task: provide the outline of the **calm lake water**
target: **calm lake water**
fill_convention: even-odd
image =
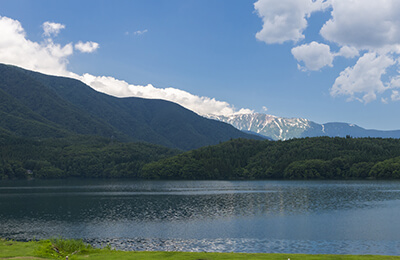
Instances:
[[[142,181],[120,180],[59,180],[55,181],[30,181],[0,182],[0,237],[24,240],[55,237],[80,238],[97,246],[109,244],[118,249],[129,250],[163,250],[188,251],[301,253],[371,254],[400,255],[400,182],[372,181]]]

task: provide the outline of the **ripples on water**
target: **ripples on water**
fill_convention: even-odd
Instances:
[[[70,238],[82,238],[93,244],[98,245],[109,243],[116,248],[127,250],[170,250],[193,251],[313,253],[399,254],[400,228],[397,219],[400,213],[400,182],[371,182],[349,181],[345,182],[297,181],[164,181],[63,180],[65,181],[36,181],[0,182],[0,237],[24,240],[35,238],[46,238],[59,235]]]

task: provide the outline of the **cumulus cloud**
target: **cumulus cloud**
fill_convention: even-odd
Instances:
[[[226,102],[207,97],[200,97],[179,89],[171,88],[157,88],[150,84],[145,86],[136,85],[130,84],[125,81],[116,79],[112,77],[98,76],[94,76],[89,74],[79,75],[67,70],[68,57],[73,54],[73,44],[71,43],[62,46],[53,42],[50,36],[53,35],[57,34],[59,30],[48,30],[45,36],[49,36],[40,43],[30,41],[26,38],[26,34],[19,21],[4,17],[0,17],[0,62],[22,67],[27,69],[58,76],[64,76],[74,78],[82,81],[96,90],[108,94],[119,97],[137,97],[157,99],[162,99],[175,102],[201,115],[211,114],[222,115],[228,115],[236,113],[251,113],[252,111],[248,109],[238,109]],[[74,47],[80,51],[90,52],[98,48],[98,44],[91,42],[84,43],[78,42]]]
[[[395,90],[393,90],[392,93],[391,97],[392,101],[400,101],[400,95],[399,91]]]
[[[350,100],[355,99],[367,103],[376,99],[376,93],[382,93],[389,88],[382,81],[382,76],[386,74],[387,68],[395,64],[395,61],[391,58],[385,55],[379,55],[375,53],[366,53],[361,57],[353,67],[349,67],[340,73],[340,75],[336,80],[330,91],[332,96],[343,95],[349,95]],[[358,96],[362,94],[362,97]]]
[[[332,18],[325,23],[320,32],[325,39],[334,43],[340,46],[345,46],[341,50],[342,55],[349,58],[357,56],[359,51],[363,50],[367,53],[359,59],[353,68],[349,67],[344,70],[336,80],[331,90],[332,95],[341,94],[349,95],[351,99],[357,94],[366,93],[362,99],[365,103],[375,99],[377,94],[399,85],[396,76],[390,81],[386,81],[382,79],[382,75],[386,74],[387,69],[398,62],[395,58],[400,52],[400,18],[398,14],[400,11],[400,1],[394,0],[384,0],[380,1],[366,0],[354,0],[352,1],[332,1]],[[364,77],[356,81],[355,75]],[[392,95],[392,102],[399,99]],[[364,87],[360,86],[363,81]],[[367,61],[372,64],[366,64]]]
[[[381,49],[393,48],[396,49],[400,42],[400,1],[396,0],[382,0],[378,1],[372,0],[354,0],[350,1],[332,1],[332,18],[325,23],[320,32],[323,37],[328,40],[343,46],[347,45],[355,47],[358,49],[371,50],[377,51]]]
[[[359,52],[356,47],[343,46],[340,50],[336,55],[337,56],[342,56],[346,58],[354,58],[358,56],[359,56]]]
[[[73,54],[73,48],[71,43],[64,46],[54,43],[51,39],[47,39],[41,43],[33,42],[27,39],[24,29],[18,21],[5,17],[0,17],[0,62],[23,67],[27,69],[33,70],[55,75],[67,75],[68,73],[66,67],[68,62],[67,57]]]
[[[49,37],[53,35],[54,36],[58,35],[60,31],[60,30],[65,28],[65,25],[57,23],[50,22],[46,21],[48,22],[43,23],[42,27],[44,31],[44,35]]]
[[[79,79],[98,91],[119,97],[130,97],[130,96],[155,99],[161,99],[171,101],[179,104],[186,108],[196,112],[197,113],[203,115],[211,114],[224,115],[228,115],[238,113],[251,113],[253,110],[245,109],[241,109],[238,111],[231,105],[227,102],[215,100],[214,98],[204,97],[200,97],[179,89],[173,88],[157,88],[150,84],[145,86],[128,84],[126,81],[116,79],[112,77],[101,76],[97,77],[89,74],[85,74],[79,78]]]
[[[75,45],[75,49],[79,50],[81,52],[85,53],[89,53],[93,52],[99,48],[99,44],[95,42],[90,41],[85,43],[84,43],[80,41],[76,44]]]
[[[254,4],[256,12],[263,20],[263,29],[256,34],[256,38],[269,44],[290,41],[297,42],[305,38],[303,32],[307,27],[307,18],[314,12],[325,10],[328,6],[331,11],[331,16],[320,29],[320,34],[326,42],[322,43],[313,42],[296,46],[291,51],[294,57],[298,62],[298,69],[305,71],[317,71],[327,66],[332,67],[335,58],[340,56],[350,59],[360,56],[355,65],[348,67],[342,71],[335,81],[330,91],[332,96],[344,95],[349,97],[349,100],[357,100],[367,103],[376,99],[377,95],[394,88],[400,88],[399,72],[386,75],[389,68],[395,64],[400,65],[400,10],[400,0],[353,0],[349,1],[339,0],[324,1],[302,0],[284,0],[280,1],[268,0],[260,0]],[[395,91],[391,98],[392,102],[398,99]],[[381,98],[382,102],[388,102],[388,98]],[[330,51],[337,48],[341,48],[336,52]]]
[[[312,71],[316,71],[321,69],[326,66],[333,67],[333,62],[334,58],[338,56],[342,56],[346,58],[353,58],[359,55],[359,53],[357,49],[353,47],[344,46],[336,53],[331,52],[330,46],[325,44],[319,43],[313,41],[313,42],[295,47],[291,50],[292,54],[299,63],[303,63],[305,66],[298,64],[299,69],[304,71],[308,70]]]
[[[307,25],[307,19],[311,14],[312,12],[322,10],[330,6],[330,1],[322,0],[259,0],[253,5],[258,15],[263,21],[263,28],[256,34],[256,38],[267,43],[267,44],[282,43],[288,41],[296,42],[304,38],[303,32]]]
[[[332,63],[334,58],[334,54],[332,54],[328,45],[318,43],[314,41],[309,44],[305,44],[300,46],[298,46],[292,49],[292,53],[298,62],[303,62],[306,69],[316,71],[314,70],[319,70],[324,67],[327,66],[333,67]]]
[[[398,76],[393,77],[390,82],[390,87],[393,88],[400,88],[400,75],[396,75]]]

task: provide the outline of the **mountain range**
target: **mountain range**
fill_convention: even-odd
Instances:
[[[94,178],[205,179],[326,178],[400,178],[398,171],[400,149],[399,140],[387,139],[330,138],[326,137],[295,139],[301,137],[330,136],[350,137],[400,137],[400,131],[387,131],[367,130],[355,125],[340,123],[319,124],[305,119],[292,118],[288,119],[257,113],[226,116],[212,116],[208,119],[169,101],[137,98],[117,98],[96,91],[78,80],[46,75],[12,66],[0,64],[0,179],[17,179],[87,177]],[[274,140],[293,139],[283,142],[259,141],[265,139],[262,135]]]
[[[8,65],[0,64],[0,133],[33,138],[67,137],[73,135],[92,135],[101,136],[120,141],[138,141],[151,143],[184,150],[189,150],[226,141],[230,139],[240,138],[261,139],[260,137],[242,132],[227,123],[205,118],[177,104],[165,100],[145,99],[133,97],[125,98],[117,98],[94,90],[85,84],[77,80],[63,77],[50,76]]]
[[[249,114],[238,114],[227,116],[208,115],[207,117],[228,123],[243,131],[252,132],[276,140],[286,140],[294,138],[325,136],[336,137],[344,137],[348,136],[355,137],[369,137],[392,138],[400,138],[400,130],[389,131],[373,130],[368,130],[353,124],[336,122],[321,124],[319,124],[309,120],[300,118],[285,118],[259,113],[251,113]]]
[[[0,133],[32,138],[65,137],[77,134],[102,136],[120,141],[139,141],[162,145],[168,147],[189,150],[226,141],[237,138],[285,140],[296,138],[324,136],[337,137],[367,137],[400,138],[400,130],[388,131],[368,130],[353,124],[343,123],[333,123],[319,124],[309,120],[300,118],[284,118],[260,113],[238,114],[228,116],[214,115],[203,117],[177,104],[165,100],[147,99],[133,97],[125,98],[119,98],[98,92],[78,80],[62,77],[51,76],[8,65],[0,64]]]

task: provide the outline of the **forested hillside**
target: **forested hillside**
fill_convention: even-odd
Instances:
[[[273,142],[238,139],[214,146],[206,147],[191,151],[163,160],[145,165],[141,174],[143,178],[156,179],[337,179],[370,178],[400,178],[400,139],[354,138],[341,138],[319,137]]]
[[[240,131],[228,124],[204,118],[189,110],[177,104],[163,100],[145,99],[133,97],[125,98],[119,98],[100,93],[81,82],[77,80],[69,78],[50,76],[8,65],[0,64],[0,127],[10,131],[17,135],[27,137],[64,137],[76,134],[95,135],[109,138],[112,136],[119,141],[142,141],[185,150],[189,150],[226,141],[232,138],[245,138],[264,139]]]
[[[57,138],[39,140],[11,137],[4,130],[0,136],[1,151],[0,149],[0,179],[31,178],[57,178],[74,177],[97,178],[117,178],[121,177],[143,179],[188,179],[192,180],[215,179],[362,179],[370,178],[387,179],[400,179],[400,139],[350,138],[331,138],[327,137],[296,139],[285,141],[264,141],[237,139],[216,145],[202,148],[183,153],[181,151],[144,143],[122,143],[109,139],[97,137],[77,136],[66,138]]]
[[[400,139],[364,138],[337,138],[321,137],[275,141],[244,139],[233,139],[241,137],[258,139],[262,138],[243,133],[227,124],[204,118],[176,104],[161,100],[149,100],[137,98],[116,98],[95,91],[81,82],[73,79],[49,76],[11,66],[0,64],[0,179],[87,177],[123,177],[147,179],[341,179],[364,178],[400,178]],[[181,150],[191,150],[183,154]]]
[[[67,138],[51,138],[40,140],[36,140],[18,137],[13,137],[9,135],[4,131],[0,131],[0,179],[53,178],[80,177],[89,178],[118,178],[122,177],[139,178],[139,174],[144,164],[153,161],[172,156],[177,154],[181,151],[146,143],[125,143],[117,142],[111,139],[91,136],[75,136]]]

